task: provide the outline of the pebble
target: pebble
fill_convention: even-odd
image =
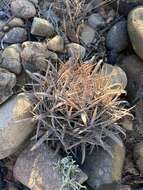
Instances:
[[[7,157],[15,152],[28,137],[33,130],[34,128],[34,124],[31,113],[32,107],[30,102],[25,95],[26,94],[20,94],[16,96],[14,96],[6,102],[0,107],[0,116],[1,120],[0,125],[0,137],[1,135],[0,142],[0,159],[6,158]]]
[[[102,28],[104,25],[105,27],[105,21],[102,16],[98,13],[95,13],[91,15],[88,17],[88,21],[89,27],[90,25],[93,29]]]
[[[128,30],[130,38],[132,45],[133,48],[137,55],[142,59],[143,59],[143,13],[142,15],[143,11],[143,6],[140,6],[136,8],[131,11],[128,17]]]
[[[124,50],[128,47],[129,41],[127,29],[127,23],[124,19],[124,21],[120,21],[116,23],[116,24],[112,26],[110,30],[108,31],[106,39],[106,44],[107,48],[111,49],[109,50],[115,50],[113,51],[119,52]]]
[[[61,188],[62,184],[62,176],[58,169],[53,167],[61,159],[61,158],[59,154],[54,154],[54,151],[52,150],[47,146],[43,144],[40,147],[35,150],[31,151],[32,144],[28,147],[22,152],[18,158],[14,167],[14,175],[16,179],[32,190],[58,190]],[[79,168],[78,170],[78,174],[73,177],[81,184],[84,183],[87,179],[87,177],[85,173],[83,173]],[[70,188],[68,187],[64,189],[66,190],[70,190]],[[29,181],[29,177],[30,175],[30,179]]]
[[[0,105],[6,101],[7,99],[13,95],[13,90],[12,90],[15,85],[16,85],[16,78],[15,74],[11,73],[8,71],[2,68],[0,68]],[[0,117],[1,119],[3,116]]]
[[[46,44],[49,50],[51,50],[57,52],[63,52],[64,48],[64,41],[62,37],[58,35],[53,38],[48,40]]]
[[[110,141],[110,146],[112,153],[113,156],[112,156],[106,151],[101,148],[96,149],[90,154],[86,155],[85,163],[84,164],[82,168],[85,173],[87,174],[88,178],[87,182],[89,186],[91,186],[93,189],[97,188],[102,185],[107,184],[113,183],[113,182],[122,180],[121,179],[122,174],[122,170],[125,156],[125,150],[124,145],[120,146],[120,145],[112,141]]]
[[[7,25],[11,28],[18,27],[24,27],[24,21],[20,18],[14,17],[13,19],[9,21]]]
[[[92,43],[95,37],[95,33],[94,29],[87,25],[84,25],[81,32],[80,36],[80,40],[86,45],[88,45]]]
[[[70,43],[66,46],[69,56],[77,58],[82,59],[85,57],[86,49],[82,46],[76,43]]]
[[[52,24],[51,23],[50,24],[48,20],[36,17],[34,17],[31,29],[31,34],[38,36],[47,37],[47,38],[52,37],[52,36],[54,33],[54,28]]]
[[[22,69],[20,57],[20,48],[18,44],[13,44],[15,45],[11,45],[4,49],[3,53],[2,54],[2,64],[1,62],[0,67],[4,68],[16,74],[20,74]]]
[[[141,143],[136,144],[134,148],[134,161],[135,161],[138,168],[142,175],[143,175],[143,142],[139,142]]]
[[[13,0],[11,4],[11,10],[14,16],[15,15],[17,17],[25,19],[28,19],[34,17],[36,14],[36,10],[34,4],[27,0]]]
[[[3,42],[10,44],[19,43],[23,42],[27,40],[27,32],[24,28],[18,27],[14,27],[16,28],[11,28],[13,29],[9,30],[9,32],[5,33],[5,34],[3,38]]]

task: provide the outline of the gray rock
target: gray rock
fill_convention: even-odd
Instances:
[[[34,42],[26,41],[28,42],[24,42],[22,45],[21,57],[23,66],[25,70],[30,70],[28,71],[34,72],[45,71],[47,67],[47,63],[46,59],[57,60],[57,55],[55,53],[51,52],[47,49],[47,45],[39,42]]]
[[[9,21],[7,25],[11,28],[16,27],[24,27],[24,21],[20,18],[14,17],[13,19]]]
[[[58,190],[61,188],[62,184],[62,176],[60,172],[57,168],[54,167],[55,165],[62,158],[57,154],[55,155],[53,151],[50,148],[43,144],[37,149],[33,151],[31,151],[31,146],[24,150],[18,158],[14,167],[14,175],[16,179],[28,187],[32,190]],[[80,170],[78,176],[74,176],[77,180],[81,184],[87,180],[87,176]],[[70,190],[70,188],[66,187],[68,188],[64,188],[64,190]]]
[[[5,26],[6,22],[5,20],[0,20],[0,31],[2,31],[4,26]]]
[[[136,105],[134,109],[136,117],[137,123],[139,124],[138,126],[139,130],[143,133],[143,61],[140,59],[135,55],[129,55],[131,56],[126,56],[121,59],[119,63],[119,65],[126,73],[128,81],[127,89],[127,93],[129,94],[130,103],[131,102]]]
[[[88,22],[89,26],[90,26],[95,29],[103,27],[105,24],[105,22],[103,18],[99,13],[95,13],[95,14],[90,15],[88,19]]]
[[[13,0],[11,4],[11,10],[14,16],[15,15],[17,17],[23,18],[24,19],[28,19],[34,17],[36,14],[36,10],[34,4],[27,0]]]
[[[121,15],[128,16],[129,12],[134,8],[140,5],[143,5],[143,1],[141,0],[120,0],[120,1],[119,5],[117,2],[113,2],[113,5],[116,10],[118,9],[118,11]]]
[[[134,148],[134,161],[135,161],[138,168],[142,175],[143,175],[143,142],[139,142],[141,143],[136,144]]]
[[[143,18],[142,14],[143,10],[143,6],[141,6],[136,8],[131,11],[128,17],[128,30],[131,42],[134,50],[138,56],[142,59],[143,59]]]
[[[54,32],[54,28],[52,24],[48,22],[48,20],[36,17],[35,17],[32,24],[31,30],[31,34],[38,36],[46,37],[48,38],[52,36]]]
[[[62,37],[58,35],[55,36],[55,37],[49,40],[48,40],[46,44],[47,44],[48,49],[56,52],[63,52],[64,48],[64,41]]]
[[[1,62],[0,67],[7,69],[12,72],[16,74],[20,74],[22,69],[20,57],[20,49],[19,45],[15,44],[10,46],[9,46],[6,48],[4,50],[2,54],[2,64]]]
[[[14,96],[0,107],[0,119],[1,117],[0,124],[0,159],[7,157],[15,152],[26,139],[34,129],[34,123],[32,117],[31,111],[32,107],[30,102],[26,97],[24,94],[19,94],[21,95]]]
[[[13,90],[13,88],[16,84],[16,78],[15,74],[11,73],[4,69],[0,68],[0,104],[4,103],[10,96],[12,96],[13,92],[12,88]]]
[[[3,42],[10,44],[16,43],[20,43],[26,41],[27,39],[27,32],[24,28],[18,27],[14,27],[16,28],[13,28],[6,33],[3,38]]]
[[[123,165],[125,154],[125,150],[124,145],[122,146],[110,141],[112,156],[104,150],[100,148],[96,150],[95,150],[90,154],[86,156],[86,159],[82,169],[88,175],[88,179],[87,181],[88,185],[92,187],[94,189],[104,184],[107,184],[112,183],[112,182],[121,180],[121,177]]]
[[[80,36],[80,40],[86,45],[88,45],[93,42],[93,41],[95,37],[95,33],[94,29],[87,25],[84,25],[81,32]]]
[[[83,59],[85,55],[86,51],[86,49],[82,46],[76,43],[71,43],[66,46],[69,56],[78,58]]]
[[[129,41],[127,29],[127,22],[125,21],[120,21],[118,22],[114,25],[111,28],[107,34],[106,40],[106,44],[109,49],[114,50],[118,52],[119,52],[127,48],[129,43]]]

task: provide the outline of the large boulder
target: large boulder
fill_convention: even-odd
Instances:
[[[2,159],[14,153],[25,140],[30,134],[33,130],[34,123],[32,118],[32,114],[30,113],[31,109],[31,104],[24,94],[20,94],[11,98],[10,100],[3,104],[0,108],[0,159]]]
[[[132,45],[134,50],[138,56],[142,59],[143,59],[143,6],[140,6],[136,8],[131,11],[128,17],[128,31]]]
[[[142,133],[143,133],[143,61],[140,59],[135,55],[124,56],[119,62],[119,65],[126,73],[128,81],[127,90],[127,92],[129,96],[130,102],[133,104],[131,105],[135,105],[135,108],[134,108],[137,121],[139,125],[139,127]]]
[[[61,159],[60,155],[56,154],[55,155],[53,150],[52,150],[47,146],[43,144],[40,147],[35,150],[31,151],[31,145],[23,151],[19,157],[18,158],[14,167],[14,175],[16,179],[28,187],[32,190],[59,190],[61,187],[63,182],[62,179],[62,174],[59,169],[55,167],[57,164]],[[78,168],[78,172],[74,177],[80,184],[84,183],[87,179],[87,176],[79,169]],[[63,188],[63,190],[70,190],[70,188],[66,187],[67,188]]]
[[[92,153],[86,156],[86,159],[82,169],[88,175],[88,179],[87,181],[88,185],[95,189],[105,184],[109,184],[114,182],[115,181],[120,181],[121,179],[123,164],[124,163],[125,151],[124,145],[120,146],[120,145],[114,142],[110,141],[110,150],[112,153],[112,155],[111,155],[106,151],[101,148],[98,149],[93,151]]]

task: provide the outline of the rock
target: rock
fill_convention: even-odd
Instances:
[[[140,94],[140,90],[143,89],[143,61],[140,59],[135,55],[128,55],[130,56],[125,56],[120,60],[118,64],[125,72],[127,76],[128,82],[128,87],[127,85],[128,90],[127,88],[129,95],[130,93],[130,100],[131,100],[135,99],[138,95],[139,92]]]
[[[115,7],[117,11],[118,8],[118,11],[121,15],[128,16],[129,12],[134,8],[140,5],[143,5],[143,1],[141,0],[120,0],[119,5],[117,2],[113,2],[114,9]]]
[[[0,31],[2,31],[4,26],[5,26],[6,22],[5,20],[0,20]]]
[[[143,175],[143,142],[139,142],[141,143],[136,144],[134,148],[134,161],[135,161],[138,168],[142,175]]]
[[[18,27],[24,27],[24,21],[20,18],[14,17],[13,19],[9,21],[7,25],[11,28]]]
[[[3,28],[3,32],[8,32],[10,28],[8,27],[10,26],[5,25]]]
[[[88,45],[92,43],[95,37],[95,33],[94,29],[93,29],[89,26],[88,25],[84,25],[82,29],[82,31],[80,35],[80,40],[86,45]]]
[[[28,19],[34,17],[36,14],[36,10],[34,4],[27,0],[13,0],[11,4],[11,10],[14,16],[15,15],[17,17],[23,18],[24,19]]]
[[[0,159],[2,159],[14,153],[27,138],[33,130],[34,128],[34,123],[32,118],[31,109],[32,109],[30,101],[28,100],[24,94],[20,94],[20,95],[15,96],[11,99],[5,103],[0,107],[0,119],[1,117],[0,124]]]
[[[36,17],[35,17],[32,24],[31,30],[31,34],[38,36],[46,37],[48,38],[52,36],[54,32],[54,28],[52,24],[48,22],[48,20]]]
[[[5,34],[3,38],[3,42],[10,44],[16,43],[20,43],[26,41],[27,39],[27,32],[24,28],[18,27],[14,27],[16,28],[11,28],[13,29],[9,30],[9,32]]]
[[[110,75],[112,80],[112,84],[115,85],[119,86],[118,85],[118,84],[122,86],[124,90],[126,88],[127,84],[127,80],[126,73],[118,66],[113,66],[108,64],[104,64],[102,68],[102,70],[103,74]]]
[[[69,56],[78,58],[83,59],[85,55],[86,51],[84,47],[76,43],[71,43],[66,46]]]
[[[12,72],[16,74],[20,74],[22,69],[20,57],[20,47],[16,44],[12,45],[11,45],[4,49],[3,53],[2,54],[2,64],[1,62],[0,67],[7,69]]]
[[[135,55],[131,55],[129,56],[125,56],[120,60],[119,65],[126,73],[128,81],[127,92],[129,95],[129,97],[128,97],[130,101],[133,105],[136,105],[134,109],[136,117],[136,119],[139,125],[139,127],[143,134],[143,98],[143,61],[140,59]]]
[[[33,72],[45,71],[47,67],[47,63],[46,59],[52,59],[50,60],[56,59],[57,61],[57,57],[56,54],[51,52],[47,50],[47,48],[46,44],[43,44],[39,42],[33,42],[27,41],[22,44],[22,50],[21,54],[22,62],[24,69]]]
[[[58,35],[53,38],[47,41],[47,45],[48,49],[56,52],[63,52],[64,48],[64,41],[62,37]]]
[[[136,8],[131,11],[128,17],[128,30],[131,42],[134,50],[138,56],[142,59],[143,59],[143,29],[142,31],[143,25],[143,19],[142,14],[143,10],[143,6],[141,6]]]
[[[110,49],[118,52],[122,51],[128,47],[129,41],[127,29],[127,23],[124,19],[124,21],[120,21],[116,23],[116,24],[112,26],[110,30],[108,31],[106,39],[106,46]]]
[[[50,148],[43,144],[37,149],[33,151],[31,151],[31,147],[29,147],[23,151],[21,155],[18,158],[14,167],[14,175],[16,179],[28,187],[32,190],[58,190],[61,188],[62,184],[62,176],[60,172],[57,168],[54,167],[61,158],[58,154],[54,154],[54,153]],[[87,176],[80,170],[78,176],[74,176],[81,184],[85,181],[87,180]],[[71,188],[64,188],[65,190],[69,190]]]
[[[13,90],[13,88],[16,84],[16,78],[15,74],[11,73],[4,69],[0,68],[0,104],[1,104],[7,100],[10,96],[12,96],[13,92],[12,88]]]
[[[103,27],[105,24],[105,22],[102,16],[98,13],[93,13],[95,14],[90,15],[88,19],[88,23],[89,25],[90,26],[95,29]]]
[[[120,181],[121,179],[123,165],[125,154],[125,150],[124,146],[120,146],[120,145],[115,143],[115,142],[110,141],[111,150],[112,152],[112,156],[107,152],[101,148],[99,148],[96,150],[95,150],[90,154],[86,155],[85,163],[84,164],[82,170],[88,175],[88,179],[87,181],[88,185],[92,187],[94,189],[102,185],[112,183],[115,181]]]

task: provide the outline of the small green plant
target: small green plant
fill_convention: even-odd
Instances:
[[[86,187],[81,185],[82,184],[79,184],[77,180],[75,178],[76,174],[80,173],[79,172],[78,165],[76,165],[74,159],[73,161],[72,157],[68,156],[59,161],[58,162],[55,167],[62,173],[62,185],[60,189],[60,190],[64,190],[64,188],[68,187],[73,189],[71,190],[75,190],[86,189]]]

